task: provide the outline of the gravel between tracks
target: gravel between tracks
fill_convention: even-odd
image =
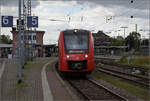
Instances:
[[[85,93],[86,97],[87,95],[89,99],[94,100],[108,100],[119,101],[123,101],[123,99],[109,92],[105,89],[104,88],[93,83],[87,79],[77,79],[69,80],[71,79],[68,80],[71,84],[72,85],[79,89],[84,95]]]
[[[144,100],[139,98],[135,96],[123,89],[115,86],[110,83],[107,82],[103,80],[97,79],[93,76],[89,76],[87,77],[96,81],[107,88],[112,90],[113,92],[122,96],[128,99],[128,101],[144,101]]]
[[[149,84],[148,86],[149,82],[150,81],[144,81],[146,80],[142,79],[128,75],[120,74],[122,73],[117,73],[107,70],[100,68],[99,67],[98,71],[104,73],[108,75],[114,76],[115,77],[126,81],[130,83],[135,85],[136,86],[144,87],[145,89],[145,87],[149,88]]]

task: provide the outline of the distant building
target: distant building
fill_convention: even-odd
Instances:
[[[13,45],[11,44],[0,44],[0,58],[8,58],[8,55],[11,54],[12,54],[12,49]]]
[[[111,38],[102,31],[98,31],[97,33],[92,33],[92,34],[94,38],[94,46],[101,46],[109,44],[112,44],[109,42],[109,38]]]
[[[45,33],[45,31],[41,31],[35,30],[37,31],[31,30],[33,31],[26,31],[26,33],[24,35],[24,41],[26,44],[27,46],[28,44],[28,48],[31,48],[31,44],[33,47],[34,45],[35,51],[42,51],[43,41],[43,37]],[[18,30],[17,32],[16,28],[12,28],[12,31],[11,31],[13,39],[13,47],[12,54],[14,55],[17,53],[16,50],[17,52],[16,48],[17,50],[18,40]],[[23,36],[21,36],[21,40],[23,41]],[[38,53],[43,54],[41,52]]]
[[[49,45],[43,45],[44,50],[45,52],[44,51],[45,57],[58,56],[58,46],[55,45],[57,44],[51,44]]]
[[[111,52],[113,52],[113,55],[122,55],[124,51],[127,47],[128,46],[112,46],[112,42],[110,42],[110,36],[106,35],[103,31],[98,31],[97,33],[93,33],[94,41],[94,46],[95,50],[94,48],[94,54],[97,55],[102,55],[106,56],[107,55],[111,55]]]
[[[140,51],[140,55],[147,56],[149,56],[150,55],[149,52],[149,46],[141,46],[140,49],[139,53]]]

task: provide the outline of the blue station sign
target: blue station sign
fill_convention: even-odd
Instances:
[[[38,16],[28,16],[27,19],[27,26],[28,28],[33,27],[38,27]]]
[[[3,28],[4,27],[13,27],[13,16],[2,16],[1,23]]]

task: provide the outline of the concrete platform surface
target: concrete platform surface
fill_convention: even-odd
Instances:
[[[17,79],[18,81],[17,74],[18,68],[17,61],[11,60],[7,60],[3,74],[0,80],[0,101],[44,101],[43,92],[42,83],[42,79],[41,74],[43,66],[50,61],[54,59],[50,58],[38,58],[33,61],[28,63],[23,70],[23,78],[22,76],[23,82],[21,84],[17,84]]]

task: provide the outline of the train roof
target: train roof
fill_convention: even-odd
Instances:
[[[68,33],[73,32],[76,30],[79,32],[89,32],[89,30],[79,29],[69,29],[61,31],[63,32],[67,32],[65,33],[70,32]]]

